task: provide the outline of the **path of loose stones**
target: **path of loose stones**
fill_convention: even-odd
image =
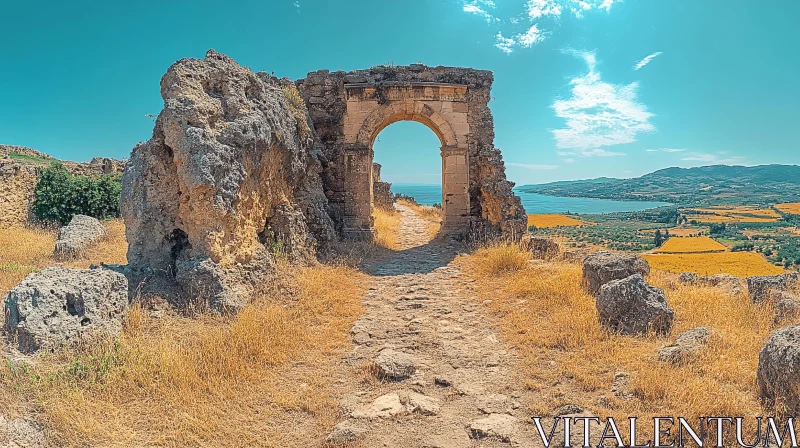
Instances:
[[[400,250],[372,266],[373,284],[363,299],[365,314],[353,325],[352,334],[355,347],[345,360],[346,369],[341,376],[337,390],[346,391],[339,398],[344,418],[329,435],[328,442],[334,445],[350,443],[363,447],[456,447],[533,446],[536,434],[519,402],[521,386],[513,381],[511,367],[515,359],[509,348],[498,340],[496,323],[476,297],[475,288],[452,262],[460,245],[451,241],[427,241],[424,222],[412,209],[396,205],[401,215]],[[378,377],[382,381],[364,381],[370,375]]]

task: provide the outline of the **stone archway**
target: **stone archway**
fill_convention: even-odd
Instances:
[[[513,183],[507,181],[500,152],[493,145],[493,120],[488,105],[493,77],[491,72],[465,68],[431,67],[416,64],[407,67],[383,66],[351,72],[330,72],[325,70],[310,73],[306,79],[297,81],[298,88],[309,109],[309,115],[324,146],[325,186],[333,217],[345,236],[359,238],[372,235],[372,182],[373,144],[379,132],[394,122],[408,120],[424,124],[438,136],[441,143],[443,205],[443,230],[448,233],[494,229],[517,239],[524,232],[526,223],[525,215],[518,199],[511,190]]]

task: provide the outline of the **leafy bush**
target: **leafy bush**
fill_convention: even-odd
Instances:
[[[114,176],[104,175],[97,179],[85,176],[73,176],[61,163],[53,162],[48,168],[44,170],[35,188],[35,197],[33,207],[34,214],[42,221],[55,222],[65,225],[76,215],[81,214],[101,219],[119,216],[119,205],[121,189],[121,180],[119,175]]]

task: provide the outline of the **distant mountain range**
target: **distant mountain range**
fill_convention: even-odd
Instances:
[[[749,167],[739,166],[715,165],[692,168],[666,168],[637,178],[625,179],[600,178],[587,180],[565,181],[518,187],[521,191],[553,196],[646,201],[660,201],[692,206],[729,204],[734,205],[766,205],[784,202],[800,202],[800,165],[765,165]]]

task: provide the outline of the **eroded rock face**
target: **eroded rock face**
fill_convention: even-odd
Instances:
[[[535,237],[527,233],[520,241],[520,247],[524,250],[529,251],[534,259],[551,259],[557,256],[561,250],[560,246],[557,242],[547,238]]]
[[[602,251],[590,255],[585,258],[583,268],[583,278],[590,292],[595,295],[599,293],[601,286],[611,281],[623,279],[635,274],[647,275],[650,271],[650,267],[646,260],[634,255],[627,255],[606,251]]]
[[[373,203],[375,207],[387,210],[394,210],[394,195],[391,191],[391,183],[385,182],[381,179],[380,173],[382,168],[380,164],[376,163],[373,163]]]
[[[75,215],[68,225],[60,228],[54,252],[54,258],[61,259],[71,258],[79,255],[103,238],[106,234],[105,226],[97,219],[89,216],[81,215]]]
[[[651,331],[661,334],[669,333],[674,315],[673,310],[668,306],[666,297],[663,291],[648,284],[640,274],[635,274],[624,279],[611,281],[602,286],[596,302],[600,323],[610,329],[625,334],[644,334]]]
[[[326,202],[321,180],[320,145],[311,127],[302,101],[290,82],[276,79],[264,73],[255,74],[224,55],[210,49],[204,60],[182,59],[171,66],[160,82],[164,108],[157,118],[152,139],[135,147],[124,171],[121,208],[129,244],[128,259],[132,272],[174,280],[186,295],[206,301],[219,311],[236,310],[245,304],[256,289],[273,271],[274,254],[281,251],[294,259],[310,259],[317,247],[324,246],[336,238],[332,221],[325,211]]]
[[[746,279],[750,298],[752,302],[756,303],[771,299],[772,292],[781,291],[785,291],[800,283],[800,275],[797,273],[789,273],[775,276],[760,276],[750,277]]]
[[[776,330],[767,340],[760,353],[757,374],[757,380],[761,396],[789,415],[796,415],[800,410],[800,325],[793,325]]]
[[[77,269],[58,267],[50,267],[28,276],[10,291],[5,301],[6,326],[11,340],[15,340],[20,351],[30,353],[43,349],[55,349],[72,344],[84,339],[104,335],[118,336],[121,331],[123,318],[128,308],[128,281],[122,274],[102,269]]]

